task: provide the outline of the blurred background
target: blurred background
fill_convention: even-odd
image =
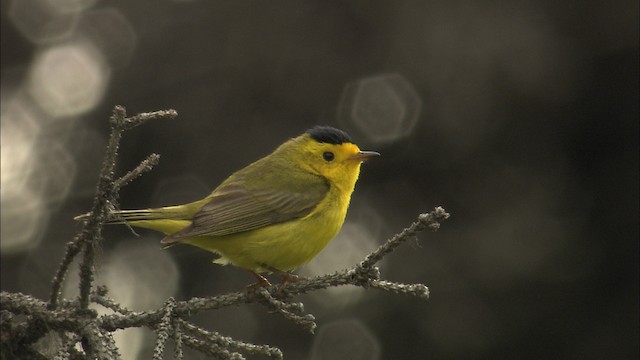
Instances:
[[[122,175],[153,151],[162,155],[159,166],[121,191],[122,209],[178,204],[202,198],[230,173],[269,153],[280,143],[319,123],[347,129],[361,148],[380,151],[384,156],[364,164],[345,227],[323,254],[298,272],[308,276],[346,268],[424,213],[440,205],[453,214],[438,233],[427,233],[388,256],[380,266],[384,279],[429,285],[432,297],[427,303],[409,297],[347,287],[316,292],[300,298],[319,323],[315,336],[256,305],[207,312],[194,318],[195,323],[239,340],[281,347],[288,359],[472,359],[519,358],[637,359],[639,355],[638,1],[356,1],[178,1],[17,0],[1,2],[1,289],[45,298],[66,244],[81,227],[71,218],[89,210],[108,135],[108,118],[114,105],[125,105],[129,114],[173,108],[180,114],[176,120],[150,123],[124,134],[118,171]],[[138,311],[160,306],[169,295],[181,299],[241,290],[254,279],[240,269],[211,265],[212,255],[187,246],[160,251],[160,234],[140,229],[137,237],[124,227],[107,227],[97,283],[109,285],[111,297]],[[155,336],[145,328],[118,332],[118,343],[124,358],[150,359]],[[66,283],[65,297],[78,293],[75,269]],[[188,358],[203,358],[193,351]]]

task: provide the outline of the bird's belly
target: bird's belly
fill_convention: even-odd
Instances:
[[[256,230],[218,237],[201,237],[189,239],[183,241],[221,255],[215,262],[223,264],[230,263],[243,268],[261,271],[269,271],[269,268],[285,271],[291,270],[310,261],[335,237],[343,224],[346,213],[346,207],[345,210],[314,212],[305,217],[288,222],[272,225]]]

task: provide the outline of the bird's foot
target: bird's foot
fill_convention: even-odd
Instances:
[[[298,281],[304,280],[304,278],[300,276],[293,274],[285,272],[280,272],[282,273],[277,274],[281,276],[282,280],[278,286],[278,292],[282,292],[289,283],[300,282]]]
[[[272,285],[266,278],[252,270],[247,270],[259,281],[256,283],[251,284],[246,287],[246,292],[249,293],[253,292],[257,289],[262,287],[263,288],[267,288],[272,286]]]

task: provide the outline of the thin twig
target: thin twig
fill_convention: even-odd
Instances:
[[[450,216],[442,207],[436,207],[431,213],[419,214],[418,221],[412,223],[410,227],[404,229],[383,244],[365,258],[361,265],[362,267],[369,268],[378,262],[387,254],[391,252],[401,244],[407,240],[412,238],[427,227],[434,231],[438,229],[441,221],[447,220]]]
[[[151,170],[155,166],[159,163],[160,155],[154,153],[150,155],[144,160],[135,168],[115,181],[114,185],[115,189],[119,190],[120,189],[136,178]]]
[[[211,356],[216,359],[233,360],[244,360],[245,358],[239,353],[226,350],[215,344],[211,344],[210,339],[203,340],[187,335],[182,335],[183,343],[192,348],[196,349],[205,354]]]
[[[392,282],[380,280],[374,280],[369,283],[371,287],[380,289],[391,292],[413,296],[420,298],[424,300],[428,300],[429,296],[429,291],[428,287],[422,284],[403,284]]]
[[[83,349],[89,359],[111,359],[116,360],[121,358],[117,347],[113,338],[113,333],[105,330],[98,327],[96,323],[88,320],[81,328],[82,340]]]
[[[176,301],[171,296],[165,303],[164,309],[165,313],[161,320],[156,329],[157,337],[156,344],[154,348],[153,357],[154,360],[162,360],[164,352],[166,342],[172,329],[173,320],[173,310],[175,307]]]
[[[123,106],[116,106],[110,119],[111,127],[111,132],[101,170],[99,178],[97,191],[92,210],[93,216],[84,224],[84,228],[81,236],[84,242],[83,257],[80,264],[80,309],[87,309],[89,304],[89,300],[94,278],[95,257],[96,249],[101,240],[101,232],[109,202],[113,199],[113,171],[115,167],[117,158],[117,153],[124,128],[121,124],[126,120],[126,112]]]
[[[257,345],[235,340],[229,337],[223,336],[216,332],[204,330],[183,320],[178,320],[178,324],[182,326],[183,330],[195,338],[206,339],[209,344],[221,347],[245,352],[251,354],[265,355],[273,358],[282,359],[283,355],[279,349],[265,345]]]
[[[81,244],[83,239],[79,236],[78,236],[71,241],[67,243],[65,253],[53,279],[52,284],[52,288],[49,300],[49,308],[53,309],[57,307],[58,301],[60,297],[62,285],[71,264],[82,248]]]
[[[123,307],[113,299],[106,296],[106,292],[105,294],[94,293],[91,297],[91,301],[115,312],[120,314],[127,315],[132,313],[132,311]]]
[[[164,110],[146,113],[140,113],[132,117],[124,118],[119,122],[119,126],[124,130],[128,130],[152,120],[160,120],[162,119],[171,120],[177,117],[177,112],[172,109]]]
[[[315,322],[315,318],[312,314],[300,315],[303,310],[303,305],[300,303],[287,303],[277,299],[265,288],[258,288],[254,292],[262,297],[268,306],[284,316],[287,319],[306,329],[313,334],[317,326]]]
[[[180,323],[180,319],[173,317],[174,339],[174,345],[175,343],[174,352],[174,356],[176,360],[182,360],[184,356],[183,350],[182,327]]]

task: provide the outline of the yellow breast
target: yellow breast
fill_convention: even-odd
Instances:
[[[188,239],[184,242],[221,255],[215,262],[221,264],[231,263],[240,267],[264,272],[269,267],[284,271],[288,271],[298,267],[310,261],[336,236],[343,224],[346,214],[350,198],[350,192],[347,197],[336,190],[332,189],[321,203],[308,215],[304,218],[282,223],[251,231],[219,237],[200,237]]]

